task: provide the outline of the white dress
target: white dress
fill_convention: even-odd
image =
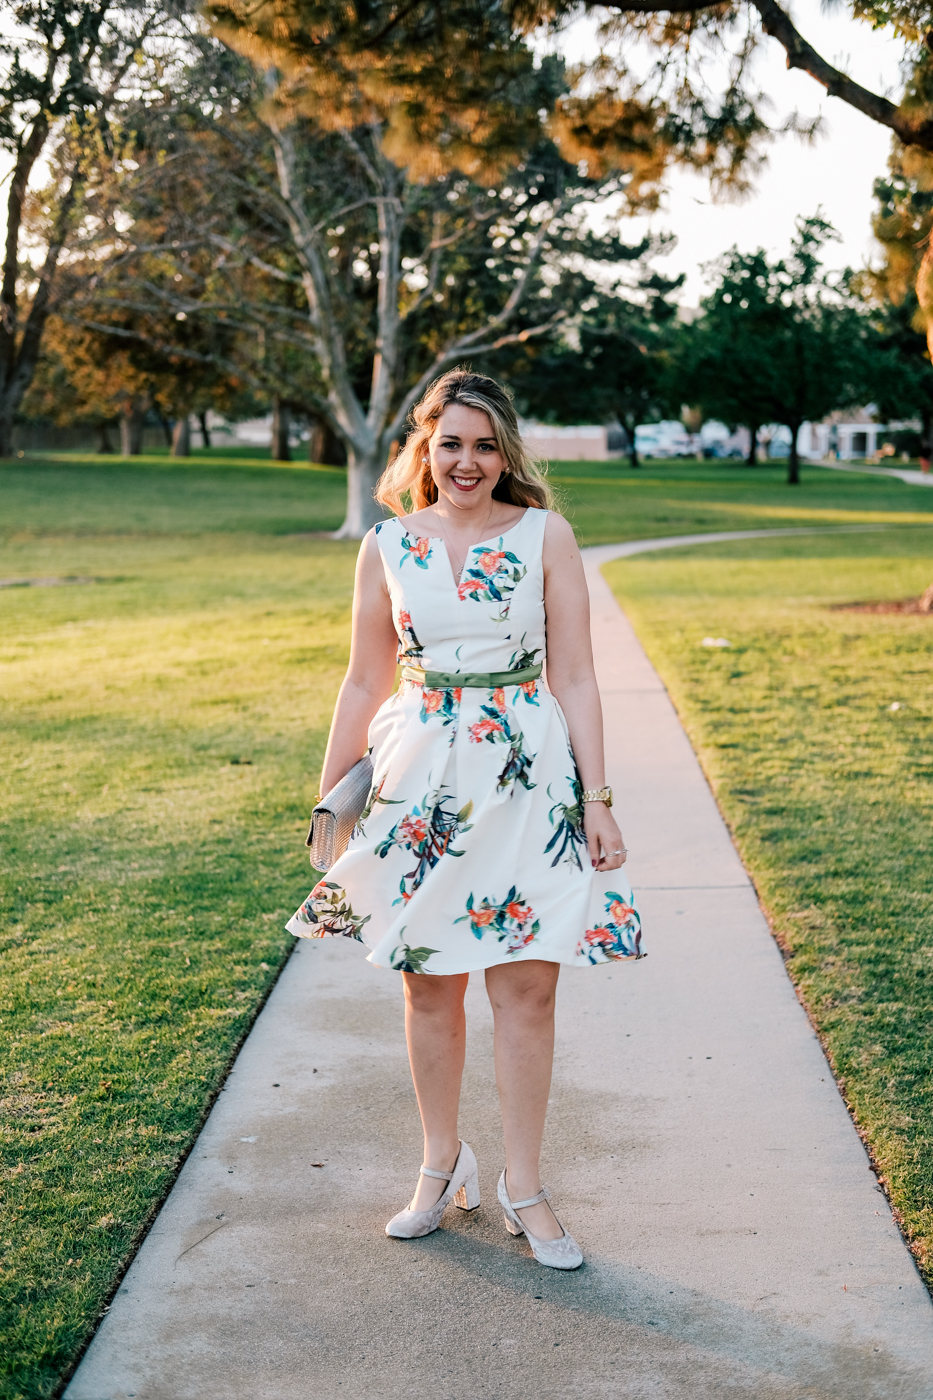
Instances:
[[[365,943],[372,963],[405,971],[452,975],[526,958],[581,966],[642,956],[640,922],[624,872],[593,873],[583,833],[581,790],[563,713],[541,680],[512,686],[434,688],[407,680],[379,710],[368,732],[375,778],[370,800],[346,852],[316,886],[286,927],[300,937],[344,935]],[[474,674],[524,670],[546,659],[542,548],[548,511],[529,509],[513,528],[470,551],[459,582],[454,579],[443,539],[412,535],[397,518],[375,527],[400,645],[398,660],[436,671]]]

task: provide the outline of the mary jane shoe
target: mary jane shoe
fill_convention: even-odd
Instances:
[[[477,1162],[469,1145],[462,1141],[457,1161],[452,1172],[443,1172],[425,1167],[421,1167],[421,1175],[446,1180],[449,1184],[435,1205],[425,1211],[402,1210],[389,1221],[385,1228],[386,1235],[397,1238],[416,1238],[430,1234],[438,1228],[442,1216],[448,1205],[454,1201],[459,1208],[466,1210],[475,1209],[480,1203]]]
[[[525,1235],[537,1261],[548,1267],[564,1270],[576,1270],[583,1262],[583,1255],[573,1237],[564,1231],[562,1237],[554,1240],[543,1240],[535,1236],[525,1227],[516,1211],[550,1199],[550,1193],[546,1187],[530,1198],[516,1202],[510,1200],[506,1184],[506,1173],[504,1169],[498,1183],[497,1194],[503,1209],[506,1228],[513,1235]]]

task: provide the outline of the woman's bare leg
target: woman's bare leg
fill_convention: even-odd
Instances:
[[[459,1154],[458,1114],[465,1051],[465,1026],[464,999],[469,974],[445,976],[403,973],[406,1007],[406,1033],[412,1075],[424,1131],[424,1165],[440,1171],[452,1171]],[[446,1188],[444,1180],[421,1176],[410,1206],[411,1210],[427,1210],[438,1201]]]
[[[536,960],[491,967],[486,970],[486,986],[494,1014],[496,1075],[503,1123],[506,1157],[506,1182],[509,1196],[513,1201],[535,1196],[541,1188],[539,1162],[552,1071],[554,1036],[554,1010],[559,964]],[[518,1212],[530,1232],[542,1239],[560,1238],[562,1231],[546,1201]]]

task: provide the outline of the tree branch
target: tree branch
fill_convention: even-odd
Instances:
[[[892,129],[905,144],[914,144],[933,150],[933,122],[912,116],[886,98],[863,87],[827,62],[799,32],[788,15],[775,0],[751,0],[761,17],[763,30],[779,42],[787,53],[787,68],[800,68],[822,85],[830,96],[838,97],[876,122]]]
[[[921,115],[914,115],[882,96],[863,87],[824,59],[799,32],[788,14],[776,0],[750,0],[751,5],[759,12],[764,32],[778,41],[786,51],[788,69],[798,68],[806,72],[825,88],[829,96],[837,97],[876,122],[893,130],[904,144],[933,150],[933,121]],[[605,6],[596,4],[596,0],[586,0],[585,9],[607,8],[618,14],[648,15],[658,13],[684,14],[719,8],[713,4],[698,3],[694,0],[669,0],[665,3],[654,3],[650,0],[620,0]]]

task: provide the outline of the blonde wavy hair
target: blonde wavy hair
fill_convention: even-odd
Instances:
[[[522,439],[510,392],[492,378],[463,369],[453,369],[434,381],[409,416],[411,428],[403,448],[381,476],[374,493],[376,500],[401,517],[407,513],[403,497],[409,497],[411,513],[436,502],[438,494],[427,458],[427,446],[442,413],[449,405],[460,404],[487,414],[506,465],[492,493],[494,499],[522,506],[551,509],[553,501],[551,490],[544,478],[544,467],[530,452]]]

